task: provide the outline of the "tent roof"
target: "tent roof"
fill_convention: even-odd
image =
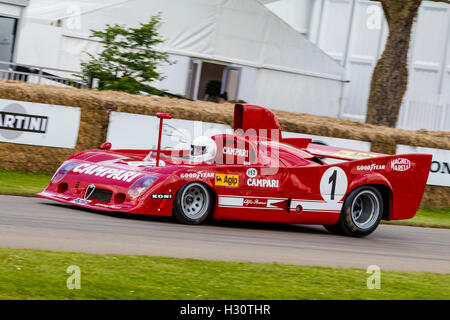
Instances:
[[[116,5],[123,2],[127,2],[129,0],[31,0],[27,10],[27,17],[32,19],[51,22],[66,18],[72,15],[76,12],[81,15],[107,7]]]
[[[256,0],[91,0],[31,0],[27,13],[28,18],[35,21],[52,21],[61,20],[65,34],[73,37],[86,38],[90,35],[90,29],[101,30],[108,24],[135,26],[140,22],[147,22],[151,16],[161,12],[163,24],[159,32],[166,40],[160,49],[172,53],[251,66],[278,70],[340,80],[344,80],[344,68],[298,32]],[[76,29],[69,21],[74,13],[81,16]]]

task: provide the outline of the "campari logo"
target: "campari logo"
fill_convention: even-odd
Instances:
[[[410,169],[411,165],[411,161],[407,159],[403,158],[398,158],[391,161],[391,169],[402,172],[407,170]]]
[[[225,154],[234,155],[232,156],[248,157],[249,153],[249,151],[245,149],[235,148],[228,147],[224,147],[223,149],[223,153]]]

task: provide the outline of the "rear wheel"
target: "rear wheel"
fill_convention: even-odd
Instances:
[[[340,217],[336,225],[329,226],[325,226],[326,229],[334,233],[341,233],[346,235],[362,237],[370,234],[378,227],[383,213],[383,202],[381,194],[375,187],[369,186],[362,186],[350,192],[344,202]]]
[[[176,194],[174,204],[174,210],[173,210],[175,218],[181,223],[188,224],[199,224],[207,218],[212,211],[213,203],[211,192],[208,189],[204,184],[197,182],[192,182],[183,186]]]

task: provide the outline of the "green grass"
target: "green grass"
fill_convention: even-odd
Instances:
[[[384,223],[400,225],[418,226],[427,227],[450,228],[450,208],[445,208],[443,209],[437,208],[421,207],[416,214],[412,219],[405,220],[401,220],[386,222],[382,222]]]
[[[227,262],[154,257],[115,255],[101,255],[18,249],[0,249],[0,299],[188,299],[352,299],[450,299],[450,274],[381,271],[381,289],[369,290],[366,285],[368,274],[363,269],[343,269],[272,264]],[[66,285],[69,275],[66,271],[71,264],[81,268],[81,289],[68,290]]]
[[[50,175],[25,173],[26,172],[16,172],[0,171],[0,194],[30,196],[42,191],[48,184],[52,176]],[[413,219],[388,222],[383,223],[428,227],[450,228],[450,208],[442,209],[423,207],[421,207]]]
[[[0,194],[10,195],[14,195],[31,196],[37,193],[42,191],[48,184],[52,176],[51,175],[37,174],[28,173],[22,172],[12,172],[0,170]]]

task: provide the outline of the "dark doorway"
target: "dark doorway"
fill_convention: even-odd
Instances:
[[[189,99],[209,100],[216,101],[219,95],[226,93],[229,101],[233,101],[237,99],[238,89],[241,69],[239,67],[235,67],[224,64],[214,63],[197,60],[192,60],[191,63],[190,74],[188,78],[188,84],[187,95]],[[211,91],[215,93],[216,97],[211,97]]]

